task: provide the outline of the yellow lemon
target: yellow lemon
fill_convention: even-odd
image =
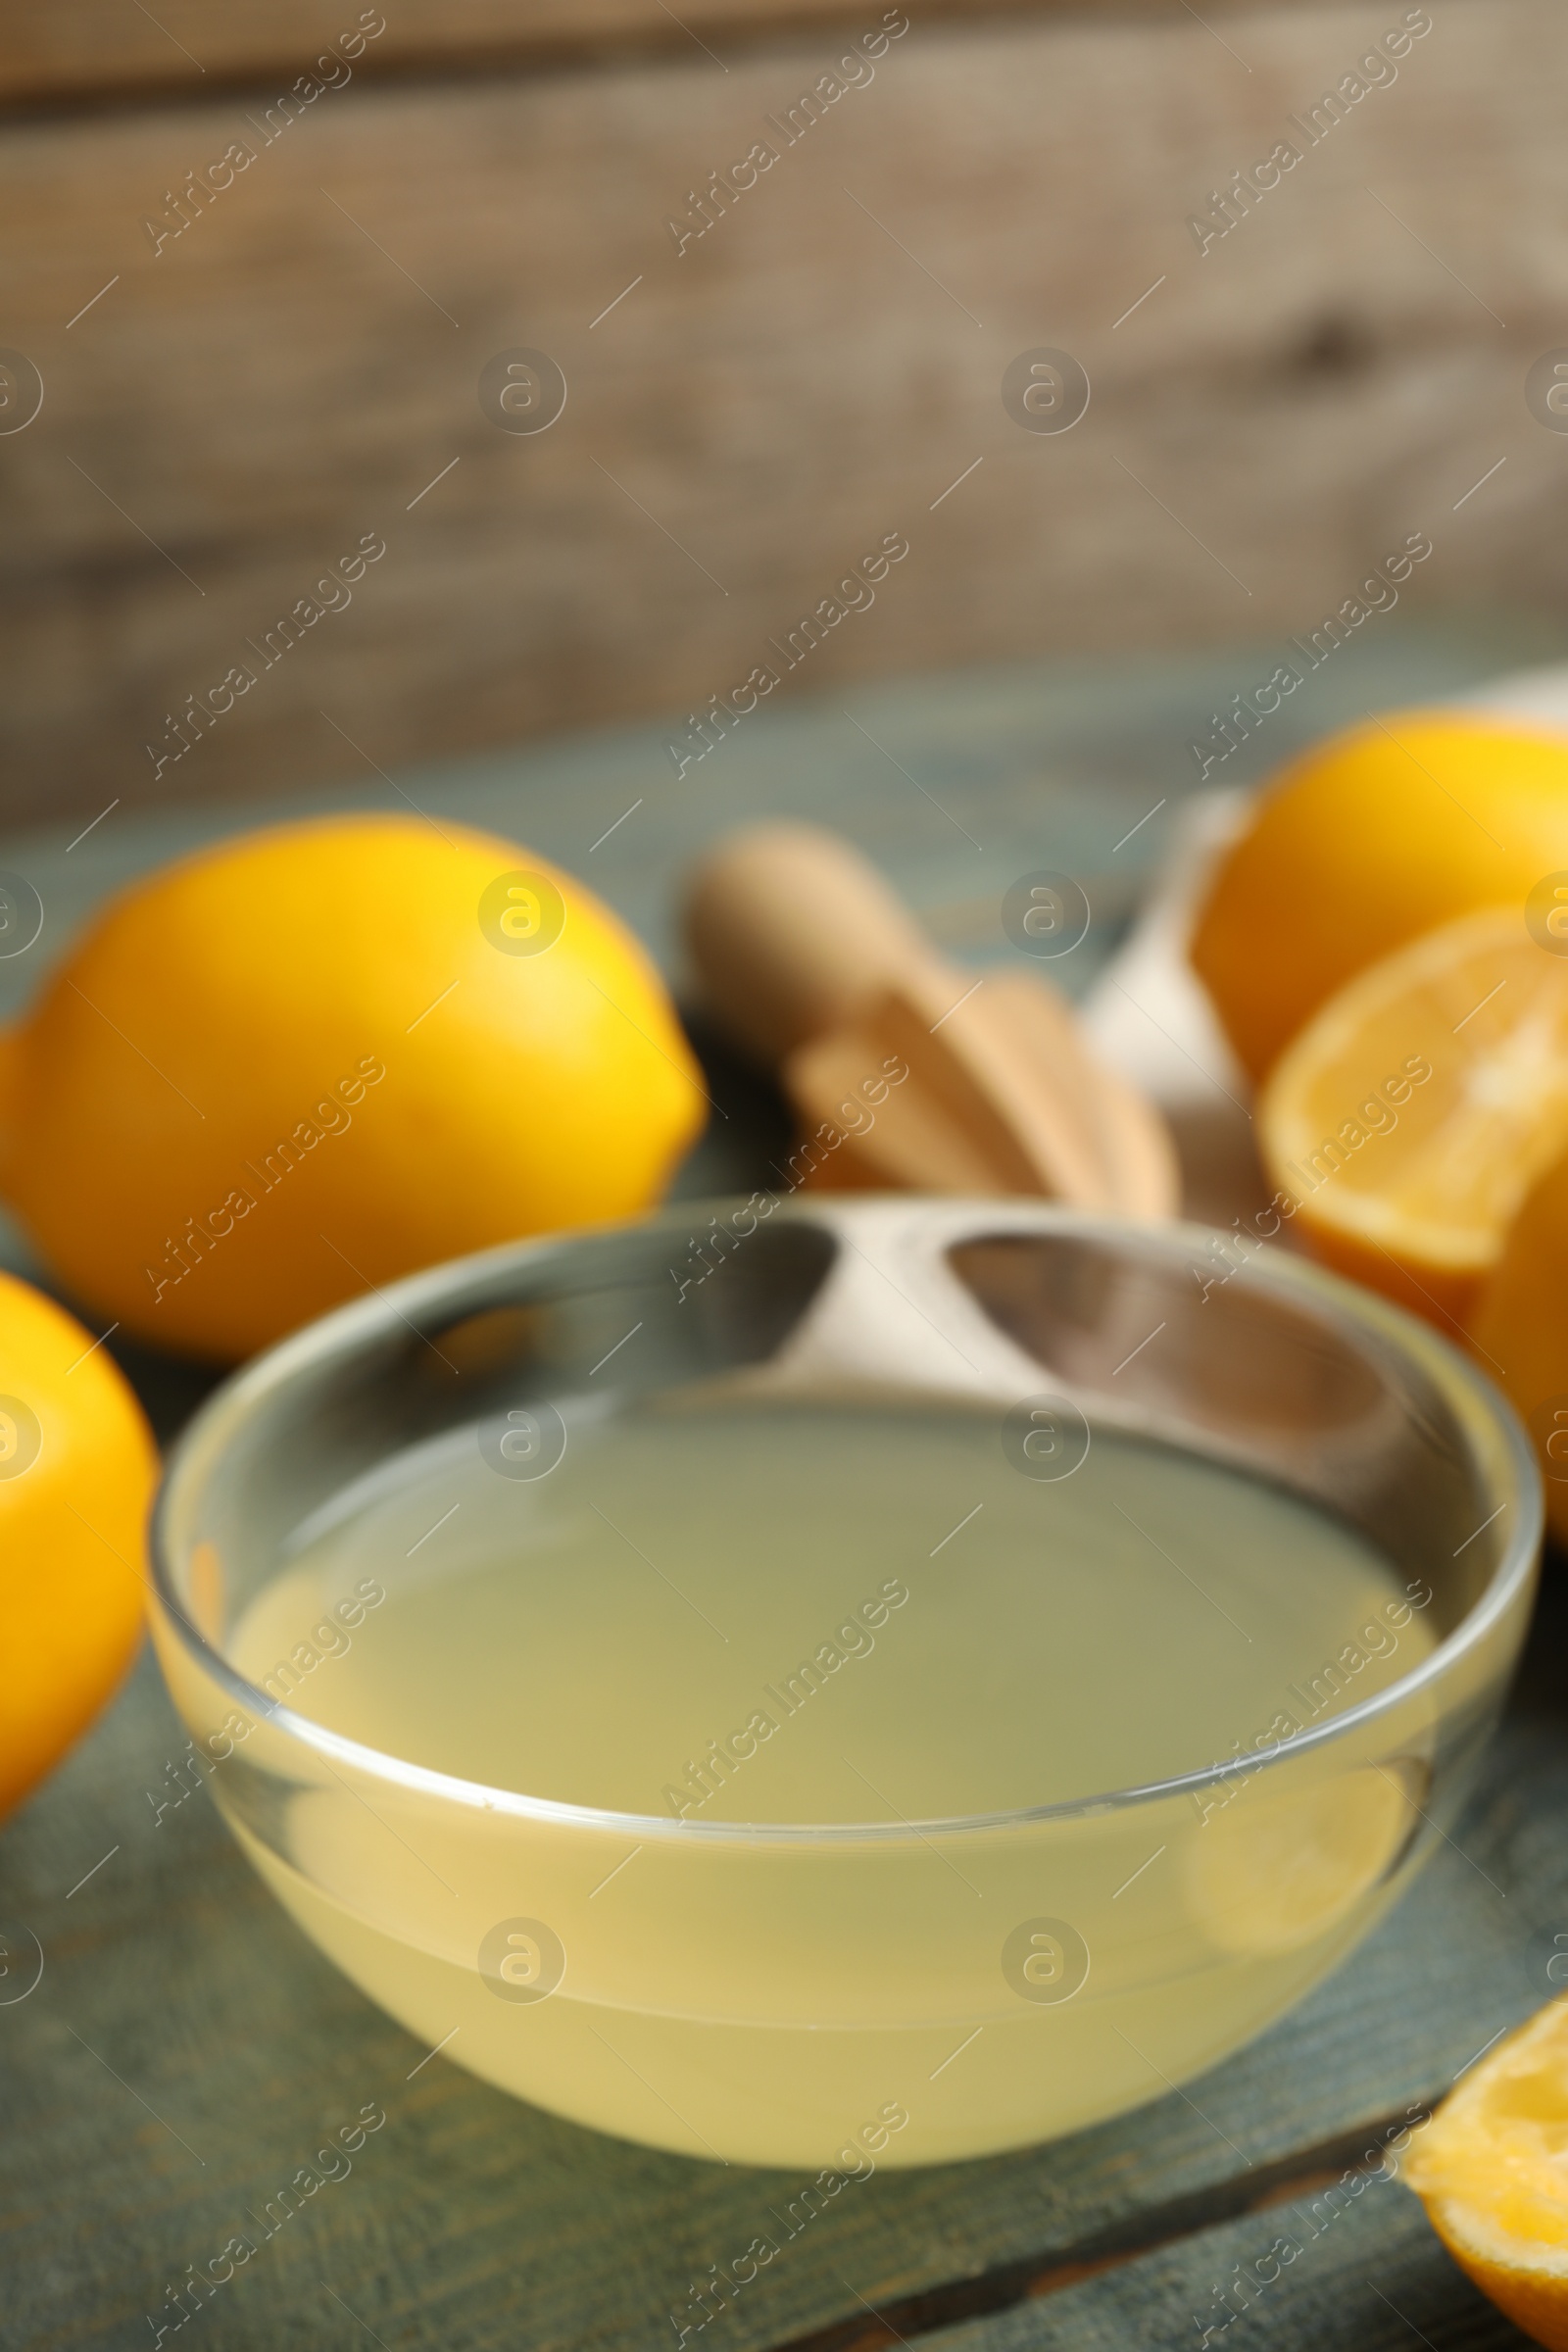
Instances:
[[[1531,1184],[1568,1146],[1568,958],[1541,946],[1516,906],[1482,910],[1432,932],[1361,973],[1318,1010],[1278,1061],[1258,1102],[1255,1126],[1280,1211],[1325,1261],[1456,1335],[1504,1250],[1505,1238]]]
[[[145,1585],[144,1531],[158,1466],[153,1441],[133,1396],[109,1355],[71,1316],[25,1284],[0,1272],[0,1655],[6,1660],[4,1701],[0,1708],[0,1815],[27,1793],[93,1719],[123,1674],[139,1640]]]
[[[71,1292],[144,1340],[224,1360],[245,1355],[331,1306],[433,1261],[550,1229],[636,1212],[657,1197],[698,1126],[704,1102],[696,1066],[657,971],[625,927],[579,883],[508,840],[387,814],[301,822],[239,837],[194,854],[128,889],[101,911],[19,1028],[0,1040],[0,1187]]]
[[[1240,1058],[1256,1081],[1312,1013],[1354,974],[1419,934],[1483,905],[1510,902],[1521,907],[1538,883],[1568,868],[1568,742],[1479,712],[1397,711],[1328,740],[1293,762],[1261,796],[1249,826],[1222,863],[1196,925],[1190,955]]]
[[[1532,1433],[1544,1478],[1548,1522],[1559,1541],[1568,1544],[1568,1157],[1558,1158],[1534,1187],[1508,1230],[1497,1264],[1482,1292],[1471,1318],[1472,1343],[1484,1368],[1499,1381]]]
[[[1417,1821],[1404,1777],[1378,1766],[1360,1765],[1309,1785],[1244,1787],[1234,1811],[1219,1812],[1189,1848],[1185,1869],[1187,1904],[1212,1940],[1225,1952],[1248,1956],[1294,1952],[1322,1937],[1362,1905],[1405,1845]]]
[[[1558,2000],[1537,2014],[1465,2075],[1413,2143],[1404,2177],[1421,2197],[1436,2230],[1459,2265],[1519,2328],[1553,2352],[1568,2352],[1568,2005]]]

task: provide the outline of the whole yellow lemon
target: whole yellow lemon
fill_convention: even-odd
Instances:
[[[1199,917],[1190,953],[1242,1063],[1258,1081],[1308,1017],[1353,975],[1419,934],[1483,905],[1509,902],[1521,907],[1538,881],[1568,867],[1568,742],[1477,711],[1398,711],[1327,740],[1289,765],[1262,795],[1248,828],[1224,860]]]
[[[136,1400],[110,1356],[72,1317],[29,1286],[0,1272],[0,1654],[6,1661],[4,1701],[0,1708],[0,1816],[26,1794],[89,1724],[122,1678],[139,1642],[146,1577],[144,1534],[158,1465],[154,1445]]]
[[[660,978],[640,944],[582,885],[509,840],[392,815],[354,815],[279,826],[212,846],[132,886],[103,908],[19,1027],[0,1039],[0,1184],[59,1279],[98,1313],[147,1341],[226,1361],[245,1355],[341,1301],[434,1261],[540,1231],[636,1212],[658,1196],[699,1124],[704,1100],[696,1065]]]

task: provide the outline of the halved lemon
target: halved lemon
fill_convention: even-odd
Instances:
[[[1467,2074],[1412,2143],[1404,2178],[1421,2196],[1434,2227],[1456,2262],[1517,2326],[1551,2352],[1568,2352],[1568,2002],[1554,2001],[1505,2039]]]
[[[1528,1196],[1510,1227],[1501,1255],[1469,1319],[1469,1337],[1486,1369],[1502,1386],[1533,1436],[1544,1480],[1548,1522],[1559,1543],[1568,1547],[1568,1159],[1558,1158]]]
[[[1431,932],[1363,972],[1332,998],[1285,1052],[1265,1089],[1256,1111],[1260,1148],[1277,1192],[1275,1205],[1322,1260],[1443,1326],[1463,1325],[1531,1184],[1568,1148],[1568,957],[1536,943],[1517,905],[1482,910]]]

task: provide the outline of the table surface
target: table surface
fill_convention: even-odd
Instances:
[[[388,2125],[188,2323],[211,2349],[377,2343],[387,2352],[673,2348],[696,2282],[731,2262],[801,2184],[789,2176],[691,2162],[602,2137],[510,2099],[416,2045],[309,1945],[250,1871],[200,1788],[175,1804],[183,1736],[145,1655],[116,1706],[0,1838],[0,2344],[107,2348],[175,2341],[168,2290],[212,2258],[345,2117],[377,2100]],[[1411,2107],[1436,2099],[1484,2043],[1546,1999],[1568,1967],[1568,1731],[1559,1667],[1568,1594],[1552,1562],[1515,1702],[1468,1814],[1399,1905],[1350,1960],[1284,2022],[1197,2082],[1104,2127],[1021,2154],[854,2182],[703,2333],[714,2352],[825,2351],[903,2340],[926,2352],[1093,2352],[1194,2344],[1211,2315],[1216,2284],[1286,2236],[1301,2249],[1231,2336],[1301,2347],[1500,2347],[1525,2341],[1454,2272],[1402,2184],[1371,2177],[1330,2223],[1311,2203]],[[658,730],[625,730],[339,794],[313,806],[418,806],[511,833],[589,876],[670,961],[672,892],[682,863],[727,825],[780,811],[835,823],[876,855],[954,953],[979,962],[999,949],[1001,893],[1022,871],[1066,868],[1086,884],[1097,922],[1061,976],[1079,988],[1101,963],[1158,860],[1172,809],[1198,779],[1186,747],[1273,649],[1198,661],[1010,671],[878,689],[772,714],[675,781]],[[36,954],[0,966],[0,1015],[11,1012],[103,892],[175,851],[252,820],[244,808],[116,814],[68,848],[67,833],[12,839],[0,858],[41,890],[47,923]],[[1522,633],[1404,634],[1392,628],[1308,684],[1232,763],[1246,782],[1298,741],[1367,708],[1452,692],[1538,650]],[[731,1118],[692,1155],[683,1193],[760,1183],[782,1125],[777,1100],[715,1054],[710,1083]],[[127,1352],[124,1360],[167,1440],[207,1386],[192,1368]],[[25,1268],[21,1237],[7,1233],[3,1255]]]

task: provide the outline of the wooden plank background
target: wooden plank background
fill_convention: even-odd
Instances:
[[[0,338],[42,371],[42,413],[0,444],[0,635],[6,673],[0,809],[13,817],[296,788],[576,724],[687,710],[734,688],[888,531],[906,534],[910,555],[780,683],[774,698],[939,665],[1311,628],[1412,530],[1435,548],[1402,592],[1407,609],[1564,608],[1566,442],[1526,411],[1524,370],[1563,333],[1568,159],[1556,121],[1568,24],[1551,0],[1445,0],[1389,87],[1372,90],[1231,233],[1200,256],[1187,218],[1404,14],[1391,2],[1225,12],[924,14],[706,235],[678,254],[667,226],[883,10],[784,30],[761,19],[720,58],[697,46],[406,83],[362,71],[266,144],[255,125],[282,89],[282,45],[252,87],[108,113],[61,108],[14,124],[0,157]],[[1041,344],[1073,351],[1095,387],[1088,416],[1060,437],[1021,431],[999,397],[1006,363]],[[476,397],[484,363],[517,345],[551,353],[570,385],[561,420],[536,438],[497,430]],[[270,668],[249,653],[368,531],[387,554]],[[143,224],[238,139],[256,159],[157,250]],[[172,722],[240,663],[258,680],[181,755]]]
[[[172,0],[156,15],[130,14],[115,0],[55,0],[13,12],[0,52],[0,106],[114,105],[177,94],[210,97],[217,86],[271,74],[286,85],[357,20],[359,9],[336,0],[231,0],[219,12],[206,0]],[[354,57],[354,71],[365,78],[455,74],[607,55],[649,55],[712,42],[720,49],[818,25],[853,29],[863,19],[851,0],[693,0],[675,16],[654,0],[401,0],[374,44]],[[1045,8],[1174,16],[1183,0],[926,0],[921,21]],[[1215,0],[1211,15],[1224,15],[1239,0]]]

